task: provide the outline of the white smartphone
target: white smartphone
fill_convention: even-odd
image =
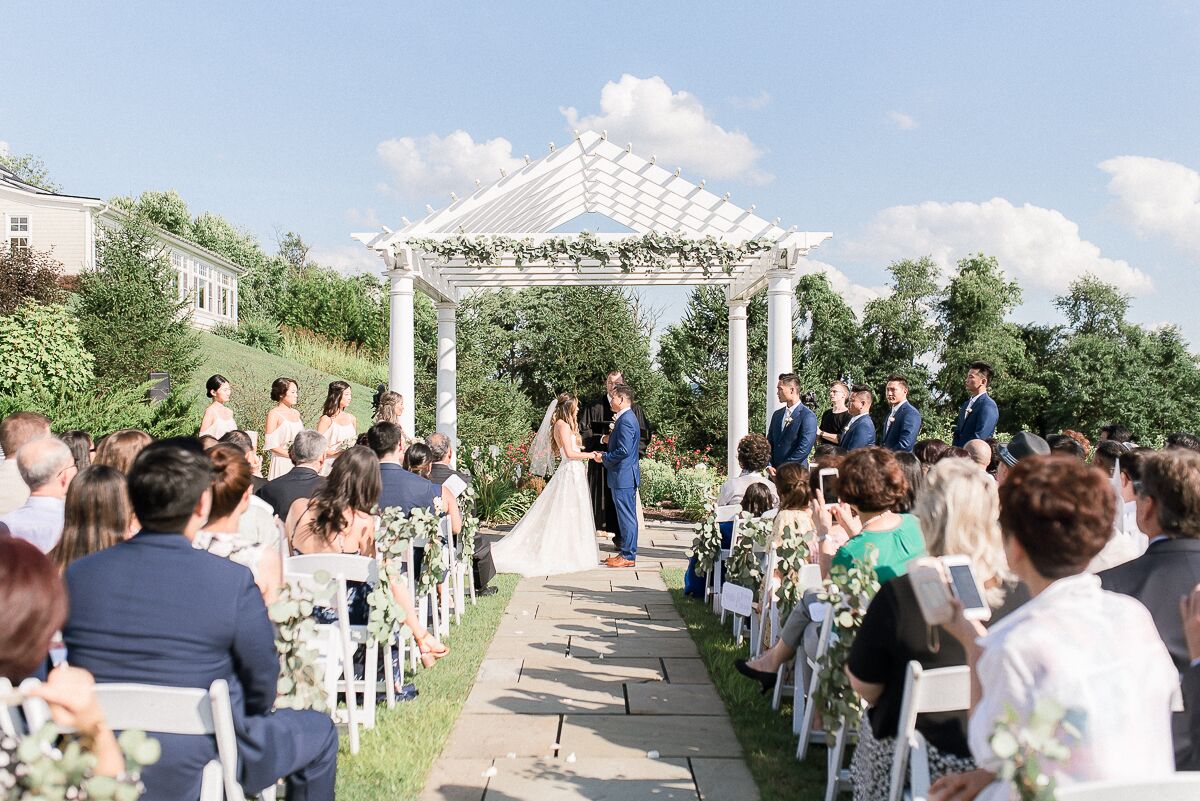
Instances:
[[[941,562],[949,579],[950,590],[964,607],[964,617],[970,620],[988,620],[991,615],[991,610],[986,601],[984,587],[974,570],[969,556],[949,555],[941,557]]]
[[[839,472],[837,468],[821,468],[818,474],[819,487],[823,497],[823,508],[829,508],[838,504],[840,500],[838,492],[838,480]]]

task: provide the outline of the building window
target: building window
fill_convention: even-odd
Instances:
[[[196,309],[209,310],[209,273],[207,265],[196,263],[196,282],[195,305]]]
[[[9,249],[12,254],[27,253],[30,249],[30,218],[26,215],[13,215],[9,217],[8,232],[8,239]]]

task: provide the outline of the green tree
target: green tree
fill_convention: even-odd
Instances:
[[[9,170],[21,181],[48,191],[56,193],[60,191],[59,185],[50,180],[49,172],[41,159],[31,154],[7,154],[0,152],[0,165]]]
[[[189,240],[193,240],[192,218],[186,202],[174,189],[164,191],[145,191],[137,199],[127,196],[116,197],[109,202],[129,214],[139,215],[146,221],[172,234]]]
[[[331,269],[314,264],[302,274],[291,275],[287,282],[285,291],[279,296],[275,311],[276,318],[280,324],[309,330],[381,353],[387,349],[388,312],[385,287],[379,279],[369,275],[344,276]]]
[[[134,215],[115,228],[102,230],[97,243],[97,269],[82,273],[76,304],[80,330],[85,346],[95,357],[95,371],[99,381],[117,386],[140,385],[151,371],[166,371],[179,380],[190,376],[198,364],[198,338],[191,328],[188,301],[178,297],[173,268],[151,225]]]
[[[933,317],[933,309],[940,292],[937,282],[938,268],[930,257],[917,260],[901,260],[888,266],[893,278],[888,296],[869,301],[864,309],[862,323],[865,361],[863,374],[853,376],[856,383],[864,383],[874,390],[877,400],[874,412],[878,426],[886,415],[886,405],[879,400],[888,376],[895,373],[905,375],[910,386],[912,403],[922,409],[932,409],[931,377],[929,365],[936,353],[939,336]]]
[[[54,258],[51,252],[24,248],[12,252],[6,242],[0,242],[0,315],[10,314],[22,303],[29,300],[44,304],[58,303],[63,299],[63,292],[59,287],[63,266]]]
[[[26,392],[47,392],[53,394],[82,391],[92,384],[94,358],[84,347],[75,318],[64,304],[44,305],[28,299],[12,314],[0,318],[0,394],[10,395]]]
[[[279,238],[278,253],[279,257],[295,272],[302,272],[308,264],[308,255],[311,247],[296,233],[288,231]]]
[[[816,392],[821,402],[825,402],[824,388],[848,374],[860,377],[865,360],[863,331],[855,312],[833,288],[824,274],[810,273],[801,277],[796,286],[795,295],[802,331],[795,352],[796,373],[800,376],[803,389]]]

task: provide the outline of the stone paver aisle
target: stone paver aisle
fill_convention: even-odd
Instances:
[[[722,703],[658,572],[662,566],[684,566],[692,535],[688,528],[652,524],[642,534],[637,569],[597,569],[572,575],[523,579],[515,592],[456,725],[427,782],[423,799],[442,801],[532,801],[666,799],[716,801],[755,801],[759,796]]]

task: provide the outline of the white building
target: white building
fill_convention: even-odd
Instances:
[[[0,218],[5,244],[14,251],[26,248],[51,252],[53,257],[63,264],[65,275],[75,275],[96,267],[97,228],[112,228],[120,224],[124,213],[97,198],[57,194],[23,182],[0,164]],[[222,323],[237,324],[238,278],[245,271],[242,267],[213,252],[161,229],[154,229],[177,274],[176,284],[179,296],[190,300],[194,326],[207,329]]]

